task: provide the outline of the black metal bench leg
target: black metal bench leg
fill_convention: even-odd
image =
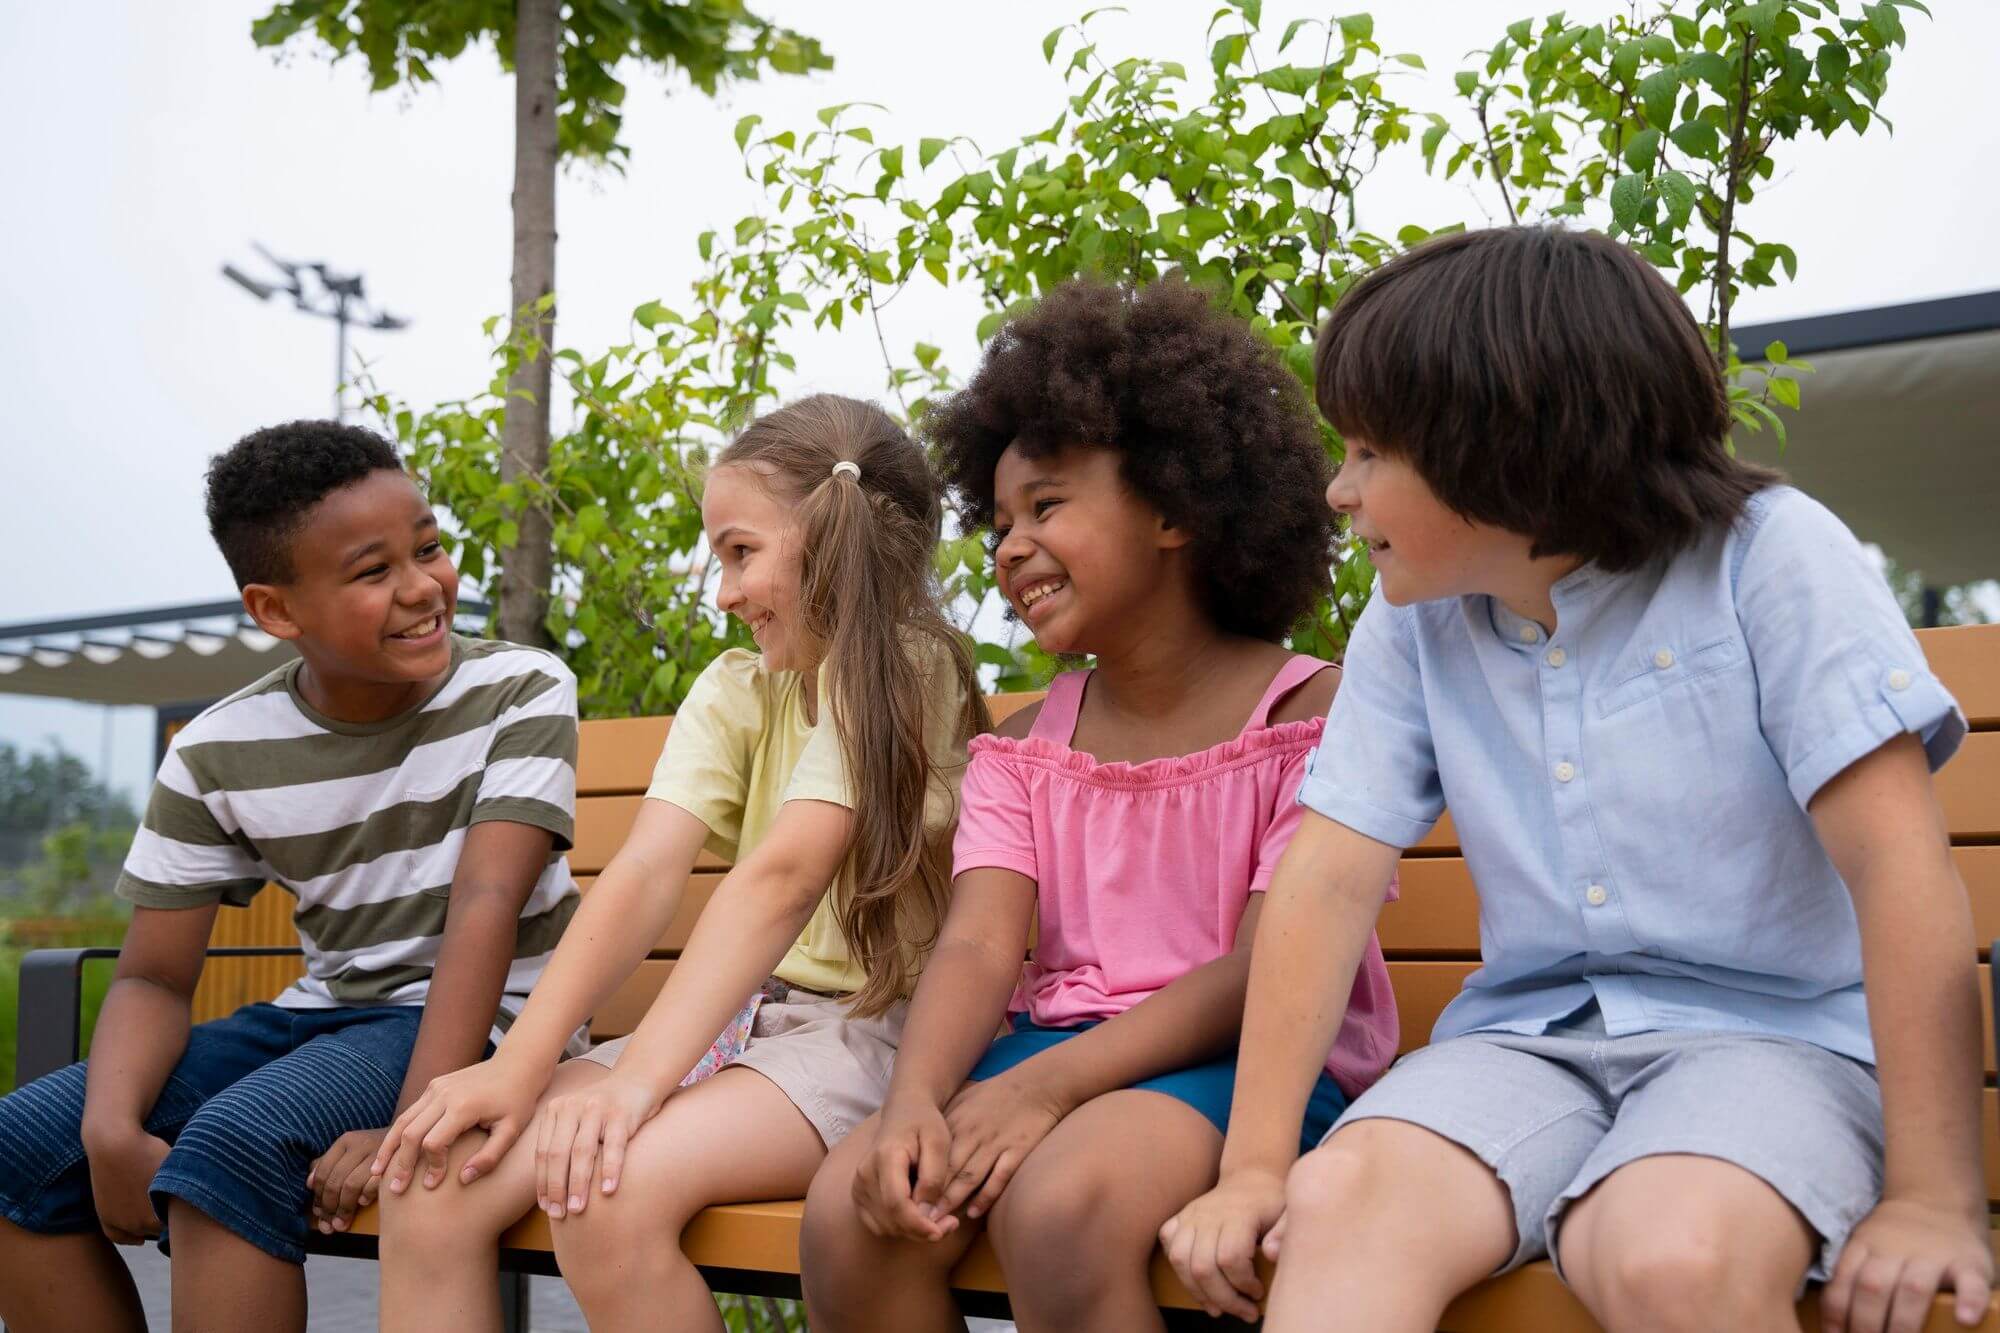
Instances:
[[[503,1271],[499,1277],[501,1316],[504,1333],[530,1333],[531,1318],[529,1276],[523,1273]]]

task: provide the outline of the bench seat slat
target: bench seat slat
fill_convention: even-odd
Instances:
[[[1597,1333],[1598,1328],[1546,1261],[1540,1261],[1466,1292],[1445,1311],[1439,1333]],[[715,1206],[698,1214],[682,1234],[682,1250],[696,1266],[791,1274],[798,1273],[801,1200]],[[1004,1278],[988,1242],[982,1235],[954,1271],[951,1284],[959,1291],[988,1293],[1005,1292]],[[1192,1310],[1199,1307],[1160,1252],[1155,1250],[1150,1275],[1156,1303],[1168,1309]],[[550,1220],[535,1211],[514,1225],[502,1238],[503,1249],[551,1251]],[[1935,1298],[1923,1333],[1943,1333],[1957,1329],[1948,1294]],[[372,1205],[356,1217],[352,1235],[379,1236],[379,1213]],[[1799,1306],[1803,1328],[1820,1326],[1816,1293]],[[1980,1327],[1990,1333],[2000,1329],[2000,1297],[1996,1297]],[[1271,1266],[1260,1262],[1259,1266],[1268,1281]]]
[[[1943,628],[1918,631],[1918,639],[1933,672],[1958,701],[1975,730],[2000,730],[2000,624]]]

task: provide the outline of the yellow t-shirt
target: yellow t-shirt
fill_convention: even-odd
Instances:
[[[796,799],[820,800],[852,809],[855,801],[836,729],[827,719],[824,687],[820,691],[819,726],[807,719],[803,677],[795,672],[766,670],[760,654],[734,648],[720,655],[699,677],[674,720],[647,795],[685,809],[708,825],[707,849],[725,860],[740,861],[764,839],[784,803]],[[853,993],[865,983],[865,973],[850,959],[835,914],[835,886],[831,884],[796,942],[775,970],[776,976],[795,985],[826,993]],[[965,738],[957,734],[961,694],[953,672],[939,669],[928,674],[933,687],[925,710],[927,747],[946,781],[934,784],[926,803],[926,826],[936,835],[956,819],[957,793],[966,760]]]

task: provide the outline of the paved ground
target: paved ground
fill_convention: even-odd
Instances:
[[[360,1260],[315,1257],[307,1264],[311,1333],[373,1333],[378,1318],[375,1264]],[[531,1278],[531,1333],[588,1333],[586,1325],[565,1284],[555,1278]],[[162,1331],[169,1326],[168,1261],[150,1246],[141,1251],[125,1251],[146,1304],[149,1326]],[[1010,1333],[1014,1325],[995,1321],[970,1320],[971,1333]]]

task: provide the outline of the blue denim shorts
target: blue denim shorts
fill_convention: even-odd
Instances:
[[[1237,1061],[1233,1055],[1150,1078],[1134,1084],[1133,1088],[1158,1092],[1176,1099],[1202,1115],[1226,1137]],[[1011,1031],[995,1040],[968,1077],[971,1082],[995,1077],[1047,1049],[1098,1025],[1091,1021],[1068,1027],[1042,1027],[1029,1021],[1019,1013],[1011,1021]],[[1347,1097],[1330,1075],[1322,1071],[1310,1095],[1300,1139],[1302,1153],[1317,1144],[1347,1107]]]
[[[254,1003],[221,1020],[197,1025],[145,1123],[146,1130],[172,1146],[150,1186],[156,1214],[164,1223],[170,1199],[179,1198],[275,1258],[301,1264],[309,1228],[306,1177],[313,1162],[341,1135],[352,1130],[385,1127],[393,1117],[423,1009],[411,1005],[303,1010]],[[76,1063],[0,1097],[0,1215],[27,1231],[44,1235],[97,1230],[89,1167],[81,1141],[86,1064]]]

